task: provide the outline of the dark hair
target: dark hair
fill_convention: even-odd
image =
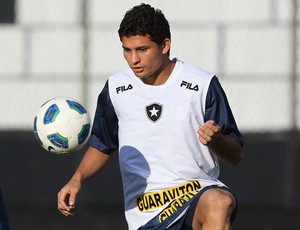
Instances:
[[[169,24],[161,10],[154,8],[148,4],[141,3],[143,4],[138,5],[127,11],[121,23],[118,32],[121,41],[123,36],[149,35],[152,41],[160,45],[167,38],[171,38],[170,29]]]

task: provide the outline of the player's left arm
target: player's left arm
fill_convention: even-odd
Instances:
[[[227,135],[223,135],[221,132],[221,128],[212,120],[208,120],[210,121],[204,122],[206,123],[199,127],[198,131],[199,139],[201,143],[209,148],[211,152],[213,152],[220,159],[227,162],[231,163],[235,165],[239,163],[242,159],[243,155],[242,151],[242,147],[240,143],[238,142],[233,138]]]
[[[217,78],[218,77],[213,77],[210,83],[209,88],[207,93],[205,109],[204,120],[204,124],[199,127],[198,132],[198,136],[201,143],[206,146],[220,159],[235,165],[240,162],[243,156],[243,137],[239,130],[237,126],[225,93],[222,87]]]

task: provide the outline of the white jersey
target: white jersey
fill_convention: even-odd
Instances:
[[[206,96],[212,79],[214,75],[194,66],[177,60],[174,68],[168,80],[162,85],[156,86],[146,85],[129,69],[110,76],[108,82],[108,96],[117,118],[119,158],[124,190],[125,208],[125,214],[130,230],[136,230],[161,212],[168,204],[172,198],[182,195],[187,191],[196,189],[198,185],[202,187],[213,184],[224,185],[217,180],[219,173],[219,165],[216,156],[205,146],[201,144],[198,138],[197,130],[205,121]]]

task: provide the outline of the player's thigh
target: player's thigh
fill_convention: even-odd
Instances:
[[[231,192],[226,189],[218,188],[212,188],[207,190],[199,197],[198,203],[194,213],[194,221],[200,222],[201,223],[208,218],[214,217],[215,218],[219,217],[230,218],[231,220],[231,216],[235,213],[236,207],[236,200],[234,196]]]

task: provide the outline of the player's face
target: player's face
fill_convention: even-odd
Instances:
[[[166,39],[162,45],[159,45],[151,40],[149,36],[136,35],[136,36],[123,37],[122,40],[123,53],[126,60],[128,64],[138,78],[139,77],[145,84],[155,84],[159,78],[165,77],[163,73],[166,67],[169,63],[169,58],[167,54],[169,50],[170,46],[170,40]]]

